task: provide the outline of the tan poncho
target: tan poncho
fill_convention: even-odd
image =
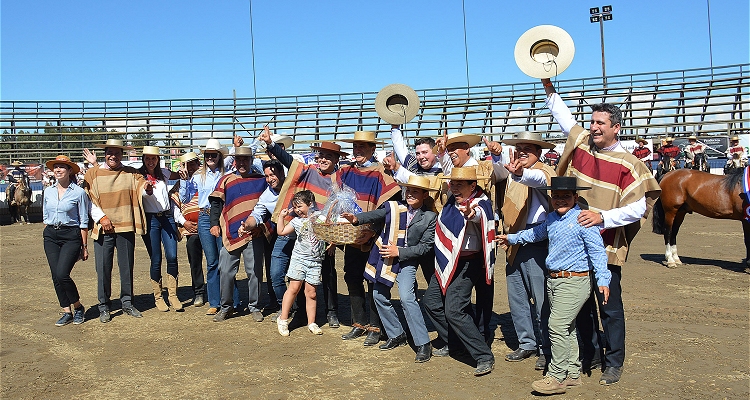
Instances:
[[[503,233],[515,233],[525,228],[532,196],[531,195],[532,191],[539,189],[532,188],[523,184],[516,182],[509,175],[505,189],[505,194],[502,207],[503,229]],[[540,170],[545,174],[548,186],[551,182],[551,177],[556,176],[556,171],[549,166],[541,162],[537,162],[529,169]],[[514,245],[506,248],[506,262],[511,265],[521,245]],[[550,210],[549,204],[545,204],[545,209],[548,213]],[[544,193],[542,193],[547,199],[549,202],[549,197]]]
[[[630,153],[595,150],[590,141],[590,132],[577,125],[571,130],[557,170],[558,176],[576,176],[581,186],[591,186],[593,190],[581,191],[579,202],[593,211],[604,211],[626,206],[645,196],[647,207],[646,212],[641,220],[628,225],[604,230],[602,234],[608,256],[608,264],[623,266],[628,256],[629,245],[644,222],[660,193],[660,187],[644,163]]]
[[[146,230],[146,222],[145,215],[142,205],[142,191],[146,182],[142,175],[136,169],[125,166],[115,171],[96,166],[88,170],[85,175],[83,187],[89,196],[93,204],[100,208],[113,224],[115,233],[134,232],[140,235],[144,234]],[[90,236],[96,241],[103,230],[99,223],[95,222]]]

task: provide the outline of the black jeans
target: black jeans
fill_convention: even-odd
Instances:
[[[55,290],[60,306],[64,308],[69,307],[73,304],[79,301],[79,294],[76,286],[70,275],[75,263],[79,259],[82,244],[81,229],[76,226],[54,228],[54,227],[47,225],[43,232],[44,244],[44,248],[50,269]]]
[[[368,325],[379,328],[381,327],[380,319],[372,296],[373,284],[368,281],[367,288],[367,294],[365,293],[364,280],[364,272],[366,263],[369,256],[369,252],[364,252],[352,246],[346,246],[344,256],[344,280],[347,286],[350,301],[352,322],[362,325]],[[368,323],[366,307],[366,297],[369,302],[369,323]]]
[[[592,294],[579,313],[576,322],[579,333],[581,346],[581,358],[585,360],[594,359],[601,355],[602,350],[606,348],[603,360],[605,366],[622,367],[624,363],[625,353],[625,326],[624,309],[622,299],[621,276],[622,267],[608,264],[608,268],[613,275],[609,286],[610,294],[607,304],[602,305],[603,295],[594,286],[596,281],[592,279]],[[598,319],[596,313],[598,303],[604,336],[600,336],[598,329]]]
[[[194,292],[194,296],[205,294],[205,282],[203,270],[203,252],[199,234],[193,234],[186,237],[186,247],[188,260],[190,267],[192,283],[192,287]]]
[[[121,291],[120,296],[122,307],[127,307],[132,306],[135,232],[124,232],[123,233],[101,234],[98,239],[94,241],[95,257],[95,262],[98,281],[98,292],[99,308],[100,312],[111,309],[111,281],[115,249],[117,249],[117,258],[120,276]]]
[[[477,293],[477,299],[486,299],[492,286],[486,284],[484,261],[482,257],[470,258],[459,258],[453,278],[449,284],[444,296],[436,277],[433,277],[422,300],[424,306],[438,333],[436,343],[455,343],[457,339],[466,349],[476,362],[493,361],[494,356],[483,335],[475,323],[476,318],[471,303],[472,289],[476,287]],[[477,309],[483,310],[482,314],[488,317],[486,304],[478,304]],[[491,314],[491,303],[489,309]]]

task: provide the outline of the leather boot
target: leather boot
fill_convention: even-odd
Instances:
[[[380,328],[371,326],[367,330],[368,332],[364,342],[363,343],[364,346],[373,346],[380,342],[381,338],[381,332]]]
[[[161,281],[157,282],[152,279],[151,282],[154,294],[156,308],[160,311],[165,312],[169,311],[169,308],[163,299],[162,294],[162,288]]]
[[[181,302],[177,296],[178,281],[177,278],[167,274],[166,277],[167,285],[166,285],[168,293],[168,299],[171,307],[176,311],[182,311],[183,307]]]

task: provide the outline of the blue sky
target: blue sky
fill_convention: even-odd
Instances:
[[[239,97],[253,97],[249,0],[203,1],[143,1],[15,1],[3,0],[0,4],[0,97],[4,100],[130,100],[188,98],[231,98],[234,89]],[[408,1],[252,1],[257,96],[291,95],[375,91],[390,83],[401,82],[418,89],[466,86],[466,76],[461,1],[412,0]],[[588,7],[612,4],[614,19],[605,23],[607,75],[710,67],[706,0],[538,1],[465,0],[470,84],[481,85],[525,82],[533,80],[520,72],[513,59],[514,43],[525,30],[540,24],[558,25],[570,33],[576,45],[575,59],[560,79],[601,76],[600,26],[589,22]],[[714,66],[750,62],[749,13],[747,0],[710,0]]]

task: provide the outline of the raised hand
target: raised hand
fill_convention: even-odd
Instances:
[[[184,180],[188,179],[188,172],[186,163],[182,162],[180,162],[178,169],[178,173],[181,179]]]
[[[235,135],[233,139],[233,143],[235,147],[241,147],[244,143],[244,142],[243,138],[238,135]]]
[[[517,152],[513,149],[509,149],[509,163],[504,165],[507,170],[511,173],[517,176],[522,176],[523,174],[524,167],[520,161],[517,157]]]
[[[265,126],[262,133],[260,134],[258,138],[259,140],[264,142],[268,145],[272,144],[270,129],[266,126]]]
[[[96,153],[89,150],[88,148],[84,148],[83,151],[83,156],[85,160],[93,166],[94,166],[98,165]]]
[[[446,149],[447,135],[448,137],[447,130],[443,130],[443,136],[437,139],[436,142],[436,154],[441,154],[445,153]]]
[[[493,141],[489,141],[486,137],[483,137],[483,141],[487,147],[490,152],[494,155],[500,155],[502,152],[502,147],[501,143]]]

